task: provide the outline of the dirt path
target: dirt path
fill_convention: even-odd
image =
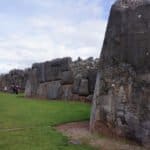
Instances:
[[[62,132],[62,133],[70,138],[70,142],[74,144],[81,144],[81,143],[85,144],[89,144],[98,149],[99,150],[145,150],[145,149],[141,147],[134,144],[130,144],[124,140],[117,140],[107,137],[95,135],[90,133],[89,130],[89,125],[88,127],[89,122],[79,122],[75,123],[70,123],[58,126],[55,128],[59,131]]]

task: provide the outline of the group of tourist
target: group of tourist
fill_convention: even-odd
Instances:
[[[19,89],[20,89],[18,85],[12,84],[10,88],[11,92],[15,93],[13,94],[18,94],[19,93]],[[4,88],[4,92],[8,92],[8,87],[6,85]]]
[[[13,93],[18,94],[19,92],[19,86],[17,85],[12,85],[11,90],[12,88]]]

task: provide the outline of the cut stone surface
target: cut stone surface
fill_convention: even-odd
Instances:
[[[82,79],[80,84],[79,91],[79,95],[84,96],[88,96],[89,95],[88,84],[88,80],[86,79]]]
[[[72,92],[72,85],[63,85],[62,88],[63,92],[62,99],[65,100],[72,100],[73,95]]]
[[[100,59],[98,75],[97,76],[96,85],[94,94],[92,110],[91,114],[90,129],[94,131],[98,130],[98,124],[104,123],[115,134],[129,138],[134,140],[141,144],[145,145],[146,147],[150,148],[150,82],[149,78],[150,70],[150,28],[149,24],[150,16],[150,0],[118,0],[112,7],[104,42]]]
[[[72,71],[66,71],[62,73],[62,84],[72,84],[73,82],[73,75]]]
[[[88,71],[88,73],[87,78],[89,82],[88,87],[90,94],[93,94],[93,92],[95,88],[96,78],[97,74],[97,70],[96,69],[92,69]]]
[[[40,83],[42,83],[46,81],[45,78],[45,64],[43,63],[35,63],[37,64],[33,64],[32,69],[36,69],[37,73],[37,78]]]
[[[75,94],[79,94],[79,90],[82,77],[81,73],[80,75],[79,73],[74,79],[73,90],[74,95]]]
[[[142,72],[142,73],[147,71],[150,70],[150,62],[149,64],[150,56],[150,21],[149,23],[150,17],[150,1],[148,0],[118,0],[112,7],[110,16],[107,29],[105,38],[101,55],[101,62],[108,65],[112,64],[116,64],[121,62],[131,64],[137,72]]]
[[[27,82],[25,95],[28,96],[33,96],[41,98],[55,99],[76,100],[80,100],[84,101],[87,100],[86,96],[93,95],[94,91],[95,83],[96,79],[97,69],[98,59],[89,58],[85,60],[79,59],[76,61],[72,61],[70,57],[69,59],[67,56],[67,58],[57,59],[54,60],[41,63],[37,63],[33,64],[28,74],[28,82]]]
[[[58,59],[51,61],[45,63],[45,76],[46,82],[51,81],[61,80],[62,76],[62,72],[67,71],[71,70],[70,69],[69,65],[71,62],[71,58],[65,58],[61,59]]]
[[[15,70],[12,70],[7,74],[0,75],[0,90],[3,91],[8,92],[12,92],[12,85],[15,85],[19,87],[19,91],[24,92],[26,83],[27,81],[28,76],[26,75],[28,74],[27,71],[23,70],[19,70],[13,69]],[[5,87],[7,90],[8,91],[5,91]]]
[[[62,93],[62,87],[60,81],[54,81],[50,82],[47,86],[48,95],[48,99],[51,99],[49,100],[54,99],[61,99]]]
[[[30,96],[28,97],[35,96],[37,95],[37,91],[39,84],[37,76],[37,69],[35,68],[30,71],[28,80],[26,84],[25,91],[25,96]]]
[[[26,84],[25,91],[25,96],[29,97],[32,96],[32,92],[31,89],[32,91],[32,86],[30,81],[28,79]]]
[[[37,90],[37,96],[40,98],[44,98],[44,99],[48,98],[47,85],[49,83],[42,83],[40,84],[39,85],[39,86]]]

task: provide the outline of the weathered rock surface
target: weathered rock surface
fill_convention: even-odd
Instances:
[[[80,84],[79,93],[80,96],[88,96],[89,95],[88,84],[88,80],[86,79],[82,79]]]
[[[25,89],[26,82],[28,77],[27,76],[28,73],[26,72],[29,70],[20,70],[14,69],[16,70],[12,70],[7,74],[0,75],[0,90],[3,91],[6,87],[8,92],[12,92],[12,85],[17,85],[21,91],[24,91]]]
[[[73,75],[72,71],[64,71],[62,74],[62,84],[72,84],[74,79],[73,80]]]
[[[38,82],[42,83],[46,81],[45,77],[46,79],[45,74],[45,64],[43,63],[36,63],[32,65],[32,70],[36,69],[34,70],[36,70],[36,74]]]
[[[72,100],[73,98],[72,88],[72,84],[68,85],[64,85],[62,86],[63,94],[61,98],[64,100]]]
[[[63,58],[61,59],[57,59],[50,61],[49,61],[42,63],[37,63],[33,64],[28,76],[28,80],[26,86],[25,95],[28,96],[33,97],[31,96],[37,97],[51,99],[62,99],[67,100],[84,99],[90,95],[93,94],[96,80],[97,68],[98,59],[94,60],[93,58],[89,58],[85,60],[80,59],[74,62],[69,58]]]
[[[43,99],[48,97],[48,93],[47,89],[48,91],[47,85],[48,87],[48,83],[43,83],[39,84],[37,91],[37,97],[42,98],[43,98]]]
[[[81,82],[82,76],[83,75],[79,74],[75,76],[73,86],[73,91],[72,91],[74,94],[78,94],[79,92],[80,84]]]
[[[32,86],[30,81],[28,80],[27,80],[25,88],[25,94],[28,98],[29,97],[32,95]]]
[[[39,84],[38,79],[37,73],[38,75],[37,70],[38,69],[34,68],[31,70],[30,71],[28,75],[28,78],[27,83],[25,89],[25,95],[30,97],[31,96],[36,96],[37,92],[37,88]]]
[[[88,86],[89,84],[88,89],[90,94],[93,94],[94,88],[95,90],[96,77],[97,73],[97,69],[92,69],[88,70],[87,76],[88,82]]]
[[[106,37],[104,41],[103,50],[101,56],[101,60],[103,60],[103,63],[108,64],[114,64],[122,62],[124,63],[125,62],[132,65],[136,70],[141,72],[145,72],[150,69],[150,62],[149,64],[150,56],[150,49],[149,45],[150,37],[150,21],[149,23],[150,15],[150,1],[148,0],[118,0],[112,7],[108,25],[108,29],[106,33]]]
[[[69,65],[71,61],[71,58],[64,58],[62,59],[58,59],[48,62],[45,63],[45,77],[46,81],[52,81],[61,80],[62,74],[62,72],[70,70],[69,69]]]
[[[61,82],[59,81],[54,81],[50,82],[47,86],[48,94],[48,99],[61,99],[62,93],[62,89]]]
[[[98,124],[103,123],[109,128],[116,134],[120,136],[124,136],[133,139],[146,146],[150,148],[150,79],[150,25],[150,0],[118,0],[112,7],[108,25],[104,42],[102,52],[100,59],[99,69],[96,82],[96,86],[94,94],[93,107],[92,109],[90,127],[92,131],[97,130]]]

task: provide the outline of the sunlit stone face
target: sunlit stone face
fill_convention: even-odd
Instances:
[[[150,68],[150,54],[149,56],[150,50],[150,3],[147,3],[145,7],[145,5],[138,5],[138,7],[132,8],[129,5],[126,5],[130,7],[126,8],[120,7],[119,3],[123,2],[125,3],[126,2],[122,0],[113,6],[113,10],[111,13],[106,34],[102,51],[101,60],[108,63],[109,64],[117,63],[121,62],[130,64],[137,70],[149,70]],[[137,1],[132,0],[135,4]],[[128,1],[126,1],[127,3],[128,4]]]

